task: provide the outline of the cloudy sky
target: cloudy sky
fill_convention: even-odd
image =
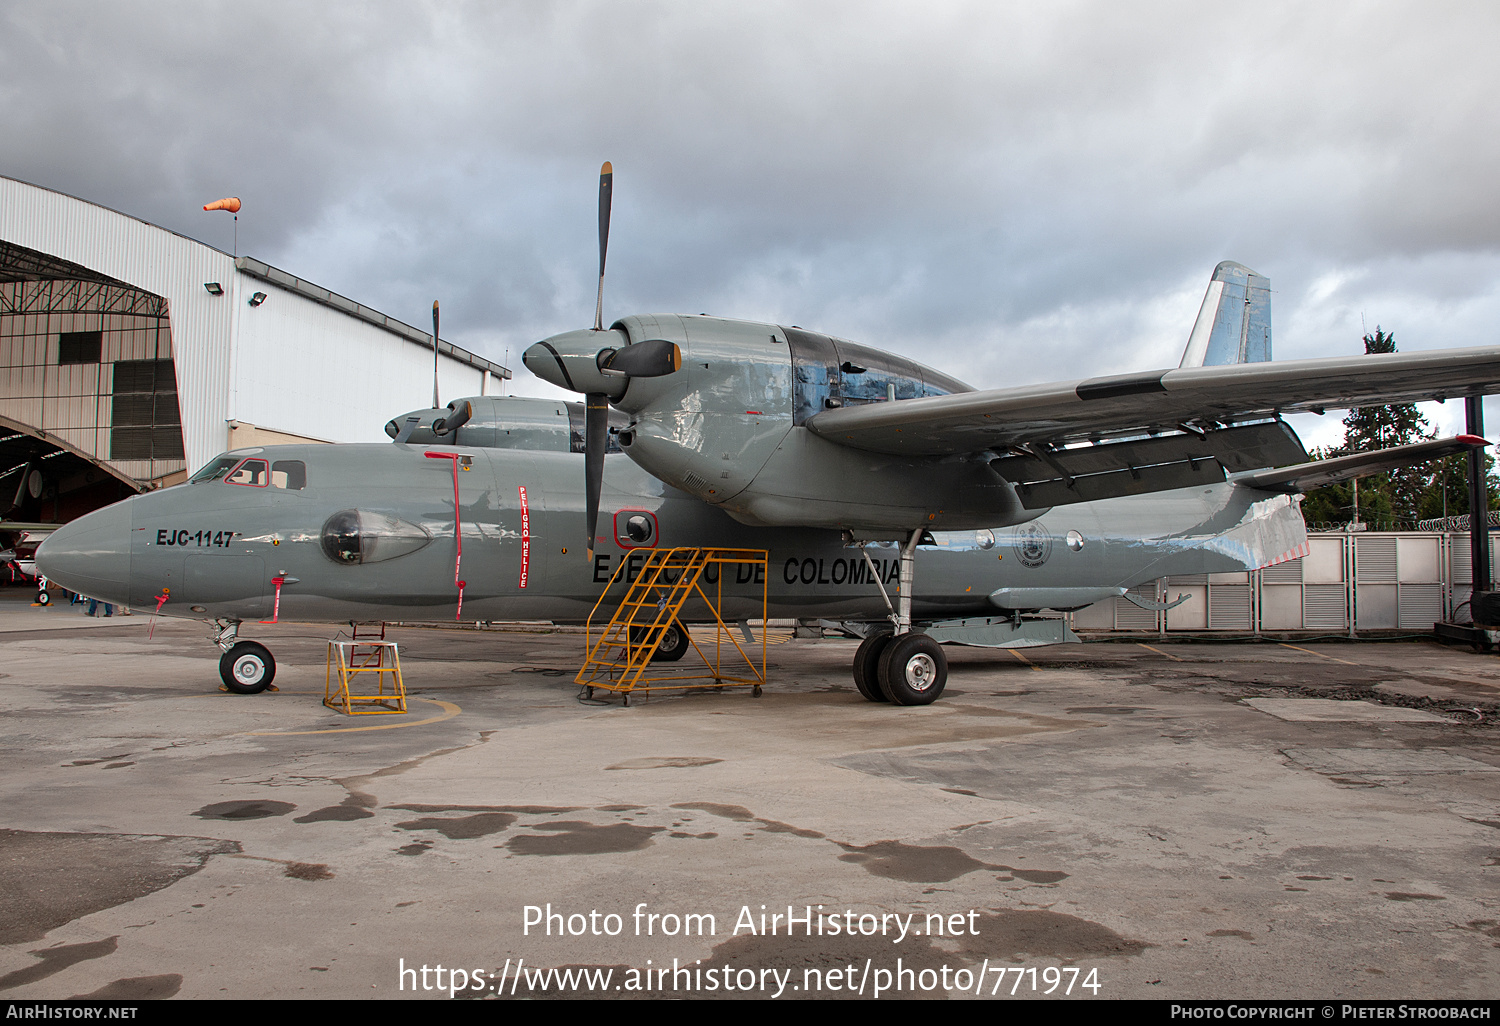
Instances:
[[[519,367],[518,350],[547,334],[592,323],[597,169],[608,158],[617,171],[605,315],[676,310],[799,324],[911,355],[984,388],[1176,365],[1214,264],[1234,258],[1272,279],[1277,357],[1357,354],[1364,330],[1390,329],[1402,350],[1497,343],[1500,324],[1500,60],[1500,8],[1491,3],[1354,4],[713,2],[627,3],[84,3],[0,1],[0,173],[93,200],[229,250],[232,223],[200,205],[231,193],[243,199],[238,249],[419,326],[440,298],[445,338],[517,368],[516,393],[550,392]],[[1298,421],[1309,446],[1342,437],[1334,415]],[[1461,428],[1461,403],[1431,408],[1436,427]],[[1500,426],[1499,403],[1486,409],[1492,437]]]

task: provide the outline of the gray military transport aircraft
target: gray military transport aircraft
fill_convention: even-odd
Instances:
[[[772,617],[823,618],[862,638],[852,672],[865,699],[917,706],[937,699],[947,678],[942,641],[1012,648],[1071,639],[1059,612],[1078,609],[1164,576],[1252,570],[1306,553],[1299,491],[1487,444],[1466,435],[1313,463],[1281,414],[1486,394],[1500,389],[1500,347],[1271,363],[1269,280],[1234,262],[1216,268],[1179,368],[984,391],[902,357],[796,327],[698,316],[630,316],[603,327],[602,290],[611,178],[605,165],[600,202],[600,296],[594,327],[553,336],[528,348],[522,360],[538,377],[585,396],[585,404],[514,397],[475,397],[398,417],[386,426],[395,443],[244,448],[217,457],[183,485],[136,496],[62,526],[36,553],[48,578],[91,597],[215,624],[225,686],[243,694],[265,690],[275,675],[274,657],[261,643],[238,638],[241,625],[273,617],[324,622],[457,619],[583,621],[622,560],[631,571],[658,545],[768,549],[768,580],[726,569],[724,618],[760,617],[764,585]],[[676,624],[657,658],[678,657],[687,648],[686,628]]]

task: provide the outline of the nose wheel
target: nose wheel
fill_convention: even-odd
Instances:
[[[228,691],[238,694],[255,694],[265,691],[273,682],[276,670],[275,661],[270,651],[261,644],[251,641],[239,641],[221,655],[219,667],[222,681]]]

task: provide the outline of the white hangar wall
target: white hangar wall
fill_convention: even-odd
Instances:
[[[433,359],[430,342],[419,343],[244,271],[237,271],[232,303],[238,323],[231,370],[232,392],[227,418],[310,438],[332,441],[390,441],[383,429],[388,420],[414,409],[426,409],[431,402]],[[439,361],[440,400],[483,394],[487,385],[485,369],[443,354]],[[256,292],[266,293],[266,299],[254,308],[248,302]]]
[[[250,258],[239,258],[120,212],[15,179],[0,177],[0,241],[68,262],[166,300],[187,470],[192,471],[230,446],[230,422],[245,422],[270,431],[329,441],[384,441],[383,424],[400,413],[427,406],[431,396],[431,335]],[[495,375],[510,377],[505,368],[442,342],[439,378],[444,399],[487,392]],[[56,353],[56,331],[71,329],[42,319],[38,340],[15,348]],[[268,297],[255,308],[248,303],[256,291]],[[214,296],[204,286],[219,282],[224,292]]]

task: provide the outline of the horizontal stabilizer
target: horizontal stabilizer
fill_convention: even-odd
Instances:
[[[1484,438],[1472,435],[1461,435],[1451,438],[1437,439],[1365,453],[1359,453],[1272,470],[1265,470],[1236,475],[1232,478],[1236,483],[1258,489],[1291,493],[1302,492],[1357,477],[1388,471],[1412,464],[1466,452],[1489,444]]]

